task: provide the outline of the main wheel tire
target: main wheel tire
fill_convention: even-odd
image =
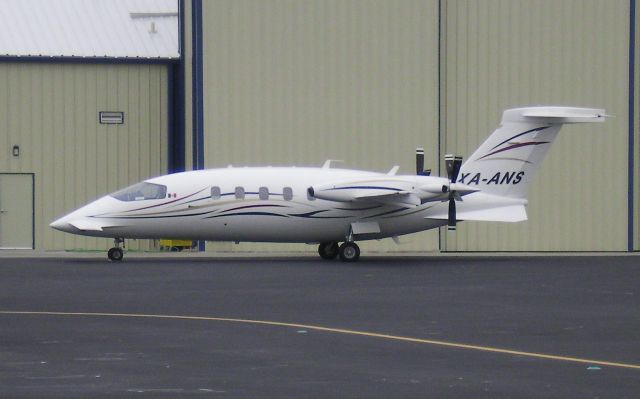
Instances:
[[[337,242],[325,242],[320,244],[318,248],[318,252],[321,258],[327,260],[333,260],[338,256],[339,252],[339,247]]]
[[[111,261],[116,262],[120,262],[123,258],[123,251],[120,247],[114,247],[108,250],[108,257]]]
[[[353,242],[345,242],[340,246],[339,251],[340,259],[345,262],[356,262],[359,258],[360,254],[360,250],[357,244]]]

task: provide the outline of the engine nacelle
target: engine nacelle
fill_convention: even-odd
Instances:
[[[407,180],[397,178],[393,179],[370,179],[331,183],[311,186],[307,190],[309,196],[315,198],[333,201],[347,202],[365,199],[369,197],[374,197],[391,195],[396,194],[400,195],[412,193],[415,188],[415,183]]]

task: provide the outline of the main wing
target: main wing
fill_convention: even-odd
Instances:
[[[478,192],[472,195],[465,196],[463,202],[458,202],[456,216],[456,220],[479,221],[512,222],[518,222],[527,220],[527,214],[526,210],[527,200],[497,196],[482,192]],[[448,208],[446,203],[442,203],[430,208],[425,219],[429,219],[448,220]]]

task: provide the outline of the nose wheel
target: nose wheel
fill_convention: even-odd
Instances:
[[[124,250],[120,247],[121,243],[124,248],[124,239],[120,238],[115,238],[114,240],[114,244],[115,246],[108,251],[108,259],[114,262],[118,262],[122,260],[124,255],[123,251]]]

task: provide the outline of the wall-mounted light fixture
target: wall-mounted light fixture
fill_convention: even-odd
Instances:
[[[19,145],[14,145],[12,149],[12,155],[15,157],[19,157],[20,153],[20,149]]]

